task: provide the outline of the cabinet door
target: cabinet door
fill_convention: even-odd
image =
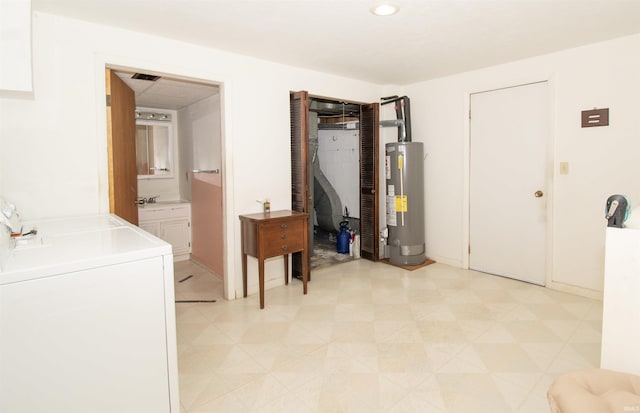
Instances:
[[[190,252],[190,230],[189,221],[185,219],[181,220],[174,220],[162,222],[160,225],[160,238],[161,238],[169,243],[173,246],[173,253],[174,255],[186,254]]]
[[[141,222],[139,223],[139,227],[145,231],[157,237],[160,237],[160,226],[158,221],[154,221],[156,222]]]

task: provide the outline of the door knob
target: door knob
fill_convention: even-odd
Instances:
[[[534,193],[535,197],[539,197],[538,198],[543,196],[544,195],[543,192],[544,191],[538,190]]]

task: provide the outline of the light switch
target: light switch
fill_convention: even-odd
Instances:
[[[559,172],[561,175],[565,175],[569,174],[569,163],[567,162],[560,162],[560,165]]]

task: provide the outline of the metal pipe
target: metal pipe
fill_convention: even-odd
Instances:
[[[220,173],[219,169],[210,170],[200,169],[193,169],[192,172],[195,173],[203,173],[214,174],[218,174]]]
[[[403,121],[403,125],[398,125],[398,142],[411,142],[412,140],[411,132],[410,109],[410,102],[407,96],[398,97],[397,94],[393,96],[385,97],[381,98],[382,102],[381,105],[392,103],[396,103],[395,108],[397,119]]]

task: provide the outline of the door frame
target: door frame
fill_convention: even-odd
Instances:
[[[105,69],[120,70],[135,70],[173,78],[172,79],[214,84],[220,87],[221,137],[221,159],[223,210],[223,292],[225,299],[232,300],[236,299],[236,262],[235,257],[240,255],[233,240],[236,223],[231,213],[235,210],[233,198],[229,192],[234,180],[233,167],[233,141],[226,138],[231,135],[231,112],[230,91],[232,87],[232,81],[228,74],[214,73],[205,68],[195,67],[176,66],[165,60],[149,61],[138,56],[104,55],[95,55],[93,75],[95,80],[96,100],[96,124],[98,140],[97,157],[99,176],[98,199],[99,203],[98,211],[105,214],[110,212],[109,184],[107,143],[106,94]],[[145,69],[151,67],[155,69]]]
[[[546,184],[545,197],[547,197],[546,210],[545,240],[546,244],[545,251],[545,287],[552,286],[554,270],[553,251],[553,230],[554,180],[556,158],[555,153],[555,85],[554,76],[535,76],[528,78],[524,78],[510,82],[502,82],[475,89],[465,91],[464,112],[465,119],[464,126],[463,180],[462,237],[461,253],[463,269],[470,269],[470,219],[471,201],[470,194],[471,144],[471,121],[470,117],[471,109],[471,95],[473,94],[493,91],[536,83],[547,82],[548,94],[549,131],[547,139],[547,163],[545,167],[546,177]]]
[[[374,104],[378,105],[376,109],[375,126],[377,129],[375,141],[376,146],[375,151],[374,167],[379,168],[380,162],[380,139],[379,124],[380,109],[378,102],[366,103],[355,101],[348,99],[342,99],[317,95],[313,94],[306,90],[301,90],[295,91],[291,90],[289,93],[290,98],[295,93],[303,93],[307,95],[307,100],[312,99],[320,99],[329,101],[342,102],[359,105],[362,112],[362,107]],[[381,260],[379,247],[378,236],[380,229],[380,197],[377,195],[379,190],[379,183],[380,169],[378,169],[376,175],[373,191],[375,217],[374,224],[374,250],[371,257],[362,257],[375,262]],[[358,178],[359,184],[359,203],[358,207],[360,212],[362,205],[362,190],[361,186],[362,180],[361,168],[360,167],[362,161],[360,153]],[[358,146],[360,152],[362,148],[362,138],[359,132]],[[313,206],[307,205],[309,209]],[[312,197],[308,196],[307,201]],[[312,231],[309,236],[313,236]],[[307,112],[309,111],[307,103]]]

